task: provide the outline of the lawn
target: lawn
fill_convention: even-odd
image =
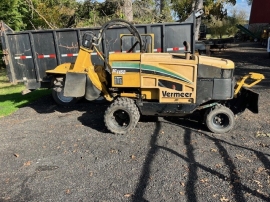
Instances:
[[[5,69],[0,67],[0,118],[11,114],[20,108],[34,101],[43,96],[50,94],[51,91],[46,89],[39,89],[25,95],[22,95],[21,92],[25,88],[23,84],[19,84],[15,85],[10,83],[6,75],[6,73]]]

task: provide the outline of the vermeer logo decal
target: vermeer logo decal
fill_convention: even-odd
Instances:
[[[188,93],[184,92],[180,93],[182,92],[172,92],[162,91],[162,97],[168,98],[172,97],[173,98],[190,98],[192,95],[192,93]]]

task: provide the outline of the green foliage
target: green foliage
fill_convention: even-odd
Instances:
[[[75,14],[77,7],[78,3],[74,0],[24,0],[29,4],[31,11],[31,15],[27,15],[29,21],[28,26],[32,27],[32,29],[37,29],[58,28],[63,28],[72,27],[74,24]]]
[[[205,15],[209,20],[212,19],[212,15],[213,16],[217,19],[223,20],[222,19],[227,16],[227,9],[225,8],[227,4],[235,5],[236,1],[237,0],[204,0],[203,3],[204,8],[206,15]],[[185,20],[196,7],[202,0],[171,0],[172,4],[172,8],[179,19],[181,21]]]
[[[26,26],[26,22],[25,24],[24,19],[28,12],[28,8],[24,1],[18,0],[1,0],[0,3],[0,20],[2,20],[7,24],[14,30],[16,31],[24,29]]]
[[[140,0],[135,0],[133,3],[133,9],[134,21],[137,23],[151,23],[155,22],[155,20],[157,16],[157,11],[155,6],[155,2],[152,0],[144,0],[146,1]]]
[[[223,35],[233,36],[237,33],[238,29],[236,26],[238,24],[245,24],[246,15],[244,11],[238,11],[234,10],[232,16],[223,17],[222,19],[218,19],[212,15],[210,20],[204,20],[204,22],[210,29],[211,35],[214,37],[222,38]]]
[[[15,30],[30,29],[43,29],[58,28],[99,26],[109,20],[116,18],[125,18],[123,6],[124,6],[124,0],[106,0],[102,2],[95,0],[14,0],[0,0],[0,19]],[[173,21],[172,12],[181,21],[185,20],[198,5],[203,0],[133,0],[133,23],[145,23],[168,22]],[[207,14],[206,18],[209,22],[214,19],[221,21],[228,16],[225,7],[226,4],[235,4],[237,0],[204,0],[204,7]],[[246,0],[250,2],[253,0]]]
[[[247,23],[246,19],[247,17],[247,16],[245,12],[240,10],[241,11],[233,10],[233,15],[228,17],[229,24],[230,26],[228,28],[227,33],[232,36],[234,36],[238,31],[238,27],[237,29],[236,25],[239,24],[243,25]]]
[[[234,5],[236,4],[236,0],[205,0],[204,3],[204,8],[206,12],[209,15],[205,16],[209,18],[207,19],[212,19],[212,17],[214,17],[218,20],[222,20],[223,18],[227,17],[227,9],[224,7],[229,4]]]
[[[213,16],[211,16],[211,19],[209,24],[208,22],[208,26],[210,29],[211,36],[215,37],[213,38],[219,37],[217,38],[222,38],[223,35],[226,34],[227,30],[229,26],[229,21],[225,18],[221,19],[223,20],[217,19]]]
[[[134,22],[137,23],[150,23],[165,22],[169,22],[173,20],[171,14],[171,8],[168,0],[163,0],[159,3],[158,1],[152,0],[135,0],[133,3]]]
[[[160,22],[167,22],[172,21],[171,10],[171,5],[170,7],[171,1],[172,0],[167,1],[169,0],[160,0],[160,15],[158,19],[157,17],[159,23]]]
[[[79,4],[76,14],[76,27],[95,26],[101,25],[105,22],[112,19],[119,18],[125,19],[124,10],[123,5],[124,7],[124,0],[107,0],[101,3],[95,1],[87,0]],[[155,0],[134,0],[132,5],[133,15],[133,23],[151,23],[168,21],[172,21],[172,17],[170,13],[171,11],[168,0],[164,3],[163,11],[160,11],[160,4]]]
[[[192,11],[192,4],[193,0],[180,0],[182,1],[176,0],[172,0],[172,9],[174,10],[175,14],[179,19],[179,21],[183,21],[184,20],[189,16]]]

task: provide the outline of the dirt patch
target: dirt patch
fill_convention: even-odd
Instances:
[[[49,96],[19,110],[11,116],[0,119],[1,136],[0,154],[0,201],[190,201],[194,202],[199,201],[270,201],[270,139],[268,135],[270,131],[270,89],[269,85],[270,71],[270,60],[264,48],[255,43],[230,44],[226,50],[219,52],[214,52],[212,56],[232,59],[236,64],[236,74],[240,76],[252,71],[265,74],[267,78],[253,89],[260,93],[260,114],[253,114],[247,110],[237,118],[235,129],[230,133],[223,135],[212,135],[203,124],[191,120],[158,118],[158,121],[149,119],[142,119],[133,132],[127,135],[114,135],[109,133],[104,124],[103,117],[106,105],[83,101],[72,107],[58,107]]]

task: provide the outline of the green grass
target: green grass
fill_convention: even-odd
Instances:
[[[21,91],[25,89],[25,85],[21,84],[14,85],[9,82],[4,69],[0,67],[0,118],[9,115],[13,113],[20,108],[34,101],[43,96],[47,95],[51,93],[51,91],[46,89],[39,89],[25,95],[21,95]]]

